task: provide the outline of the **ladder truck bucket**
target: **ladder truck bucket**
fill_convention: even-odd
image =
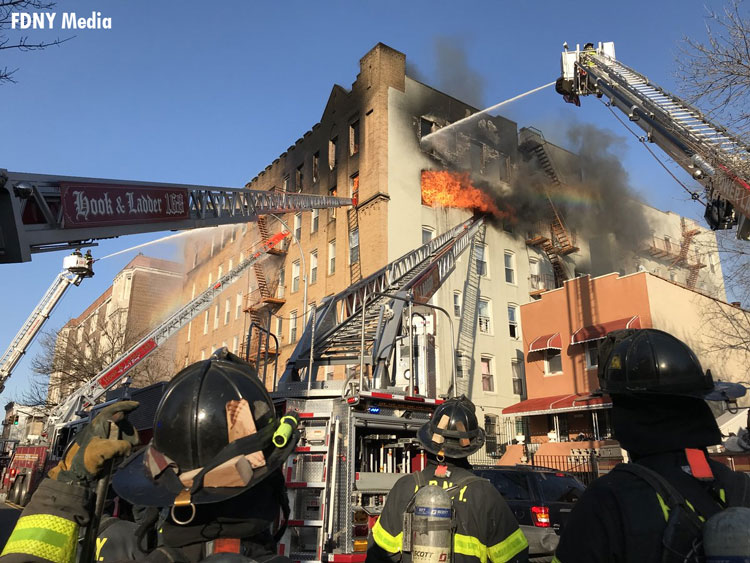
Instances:
[[[91,277],[94,275],[93,268],[93,260],[90,254],[84,255],[77,251],[63,258],[63,268],[73,274],[82,277]]]

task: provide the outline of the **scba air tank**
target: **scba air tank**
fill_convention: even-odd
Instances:
[[[412,533],[411,554],[413,563],[447,563],[451,561],[451,557],[454,529],[452,503],[449,493],[434,484],[422,488],[416,493],[414,503],[414,512],[412,522]]]
[[[706,563],[750,563],[750,508],[742,507],[730,507],[716,514],[707,520],[703,529],[703,545],[706,559]]]

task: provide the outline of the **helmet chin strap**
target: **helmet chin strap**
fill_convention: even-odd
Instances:
[[[445,463],[445,458],[444,451],[441,450],[436,456],[438,463],[438,465],[434,473],[436,477],[450,477],[450,472],[447,465]]]

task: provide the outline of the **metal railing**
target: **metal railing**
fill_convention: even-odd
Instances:
[[[529,282],[531,289],[536,290],[548,290],[555,288],[554,276],[547,274],[529,274]]]
[[[479,332],[487,334],[491,333],[491,318],[486,316],[478,316],[478,322]]]

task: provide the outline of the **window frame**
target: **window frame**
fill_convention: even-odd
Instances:
[[[483,393],[496,394],[497,390],[495,382],[494,365],[494,357],[490,355],[482,354],[480,356],[480,371]],[[489,383],[490,381],[489,389],[485,388],[485,377],[484,368],[485,362],[488,367]]]
[[[587,370],[594,369],[598,369],[598,348],[601,341],[599,340],[592,340],[584,343],[584,355],[586,368]],[[596,352],[597,363],[593,364],[591,362],[591,358],[590,354],[594,349]]]
[[[562,355],[562,351],[558,350],[546,349],[544,352],[544,376],[552,376],[559,375],[563,374]],[[550,359],[551,352],[555,352],[554,357],[558,357],[560,362],[560,370],[554,372],[550,370]]]
[[[513,393],[520,396],[524,396],[525,387],[524,366],[524,362],[517,358],[511,358],[511,377],[513,389]],[[516,382],[519,382],[520,389],[517,390],[516,386]],[[514,366],[519,366],[518,375],[516,372],[516,367]]]
[[[517,304],[513,303],[507,303],[508,322],[509,332],[509,337],[514,340],[520,340],[520,324],[518,316],[519,314],[519,308]],[[513,318],[511,321],[511,311],[513,311]],[[511,334],[515,331],[515,335]]]
[[[297,338],[297,309],[289,312],[289,333],[290,343],[296,342]]]
[[[453,309],[454,317],[461,318],[463,310],[463,306],[462,297],[461,291],[457,290],[454,290],[453,295]]]
[[[477,303],[478,305],[477,321],[479,333],[492,336],[494,334],[493,330],[492,315],[492,303],[490,298],[480,297]],[[486,304],[487,315],[481,315],[480,312],[481,304]],[[482,328],[482,319],[486,319],[486,323],[487,327],[485,331]]]
[[[506,249],[503,256],[504,258],[503,267],[504,265],[504,279],[507,284],[517,286],[517,266],[514,252]],[[508,274],[509,270],[512,275],[512,281],[508,281]],[[510,266],[507,265],[507,259],[510,258]]]
[[[317,280],[318,260],[318,252],[316,248],[310,252],[310,285],[315,284]]]
[[[291,294],[295,293],[299,291],[301,272],[301,267],[300,260],[295,260],[292,264],[292,281]],[[294,274],[296,270],[296,275]]]
[[[487,244],[479,243],[474,246],[476,269],[478,275],[486,279],[490,279],[490,268],[488,255],[487,248]],[[484,264],[483,272],[479,267],[480,263]],[[481,248],[481,260],[478,254],[478,252]]]
[[[328,254],[327,275],[331,275],[335,274],[336,268],[336,239],[333,239],[328,242]]]

